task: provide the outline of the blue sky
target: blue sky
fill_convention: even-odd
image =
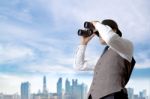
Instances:
[[[0,66],[0,92],[9,92],[7,93],[19,92],[20,83],[23,81],[29,81],[33,85],[31,89],[34,92],[39,89],[41,89],[41,84],[42,76],[46,75],[51,83],[49,88],[50,91],[55,91],[56,88],[51,86],[56,86],[55,84],[59,77],[61,76],[65,78],[78,78],[82,82],[91,81],[93,73],[91,72],[77,72],[72,69],[73,65],[74,55],[80,39],[77,35],[77,31],[79,28],[83,28],[83,22],[89,20],[98,20],[100,21],[107,18],[111,18],[115,20],[118,24],[120,29],[123,33],[123,37],[128,39],[132,41],[134,45],[134,55],[137,63],[133,72],[131,83],[129,83],[129,86],[138,88],[138,91],[142,89],[142,87],[150,89],[150,46],[149,42],[150,36],[150,23],[148,22],[150,14],[149,10],[150,4],[148,0],[110,0],[112,1],[104,0],[82,0],[82,2],[79,0],[14,0],[0,0]],[[94,64],[101,53],[103,49],[98,40],[98,38],[94,38],[88,46],[86,54],[87,59],[91,60]],[[145,85],[139,88],[138,84],[143,84]],[[140,83],[136,84],[137,79]],[[83,81],[79,78],[85,79]],[[90,82],[86,84],[90,85]],[[13,80],[12,84],[10,82]]]

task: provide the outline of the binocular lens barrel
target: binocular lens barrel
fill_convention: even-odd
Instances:
[[[97,35],[98,37],[99,35],[98,31],[96,31],[94,25],[90,22],[86,21],[85,23],[84,21],[84,28],[86,29],[79,29],[78,31],[78,35],[81,36],[87,37],[92,35],[93,33]]]
[[[92,35],[94,33],[90,30],[85,30],[79,29],[78,31],[78,35],[81,36],[87,37]]]

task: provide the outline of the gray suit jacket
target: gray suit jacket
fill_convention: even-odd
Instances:
[[[123,88],[124,88],[128,81],[130,76],[131,64],[127,60],[123,58],[117,53],[110,48],[109,48],[102,57],[100,57],[95,67],[94,71],[94,75],[92,83],[90,89],[88,93],[88,97],[91,93],[92,99],[98,99],[109,94],[119,91]]]

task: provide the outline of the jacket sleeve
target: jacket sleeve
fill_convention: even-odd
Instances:
[[[75,58],[73,67],[74,67],[75,70],[84,71],[93,71],[94,70],[94,66],[95,66],[91,61],[85,60],[85,55],[86,45],[79,45],[77,50],[75,54]]]
[[[132,43],[128,40],[121,37],[112,30],[109,26],[101,24],[102,23],[97,22],[95,26],[95,27],[98,31],[101,38],[105,41],[107,45],[115,51],[122,57],[129,61],[130,62],[131,62],[133,54],[133,47]]]

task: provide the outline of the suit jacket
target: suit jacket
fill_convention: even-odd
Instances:
[[[125,59],[123,58],[117,53],[110,48],[102,55],[104,56],[100,57],[95,67],[94,71],[94,75],[92,83],[90,89],[88,93],[88,97],[91,93],[92,99],[98,99],[112,93],[117,92],[124,88],[128,81],[130,77],[133,67],[135,63],[135,60],[133,64],[129,62]]]

